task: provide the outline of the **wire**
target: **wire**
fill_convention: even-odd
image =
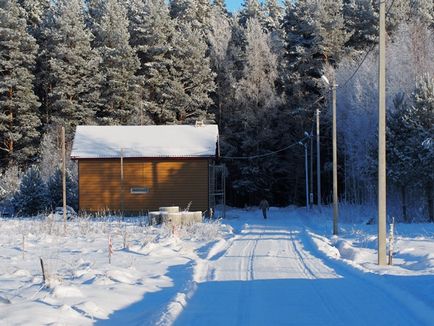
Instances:
[[[246,156],[233,157],[227,156],[219,157],[222,159],[226,159],[239,160],[244,159],[248,160],[252,159],[261,158],[277,154],[278,153],[286,150],[297,145],[299,145],[305,140],[311,138],[307,136],[306,136],[302,138],[302,139],[287,146],[278,150],[274,151],[264,154],[257,155],[245,157]]]
[[[295,146],[299,145],[299,144],[307,139],[310,139],[313,135],[313,127],[316,119],[312,119],[312,126],[310,135],[304,137],[298,141],[295,142],[280,149],[263,154],[256,155],[252,156],[223,156],[219,157],[222,159],[241,160],[247,160],[261,158],[277,154]],[[324,98],[324,96],[322,96],[318,98],[318,99],[304,109],[306,110],[311,108]],[[314,115],[315,117],[315,112]]]
[[[352,79],[357,73],[367,58],[368,56],[373,50],[376,46],[376,43],[374,43],[368,50],[365,54],[363,58],[360,62],[355,70],[352,74],[345,82],[342,87],[343,88],[345,88]],[[386,17],[389,15],[390,11],[394,4],[396,0],[393,0],[386,13]]]

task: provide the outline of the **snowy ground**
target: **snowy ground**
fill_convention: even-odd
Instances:
[[[188,229],[174,230],[142,226],[139,220],[102,222],[89,220],[69,222],[65,236],[62,223],[34,221],[0,220],[0,325],[15,325],[65,324],[72,325],[100,324],[149,325],[349,325],[433,325],[434,318],[434,224],[397,224],[396,231],[394,266],[376,266],[376,225],[366,225],[362,223],[341,224],[339,237],[331,237],[330,210],[319,213],[293,208],[271,209],[269,220],[262,220],[259,211],[230,210],[224,223],[199,224]],[[43,258],[49,274],[48,286],[43,287],[39,257]],[[110,265],[108,261],[108,235],[112,236],[114,253]]]

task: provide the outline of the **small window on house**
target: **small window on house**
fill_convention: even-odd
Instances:
[[[144,194],[149,192],[150,191],[149,188],[143,187],[132,187],[134,188],[130,188],[130,193],[133,194]]]

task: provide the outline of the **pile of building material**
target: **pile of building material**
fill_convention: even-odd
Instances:
[[[169,207],[160,207],[159,211],[155,211],[149,212],[149,221],[151,225],[161,224],[163,223],[168,224],[172,226],[186,226],[202,222],[203,217],[201,211],[190,212],[186,211],[180,212],[178,206],[171,206]]]

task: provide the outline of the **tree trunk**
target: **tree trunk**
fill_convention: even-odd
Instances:
[[[407,209],[406,200],[406,187],[404,186],[399,187],[401,188],[402,206],[402,211],[404,222],[408,223]]]
[[[429,180],[426,184],[425,188],[426,194],[427,203],[428,207],[428,212],[429,220],[430,222],[434,222],[434,216],[433,197],[433,184],[431,180]]]

